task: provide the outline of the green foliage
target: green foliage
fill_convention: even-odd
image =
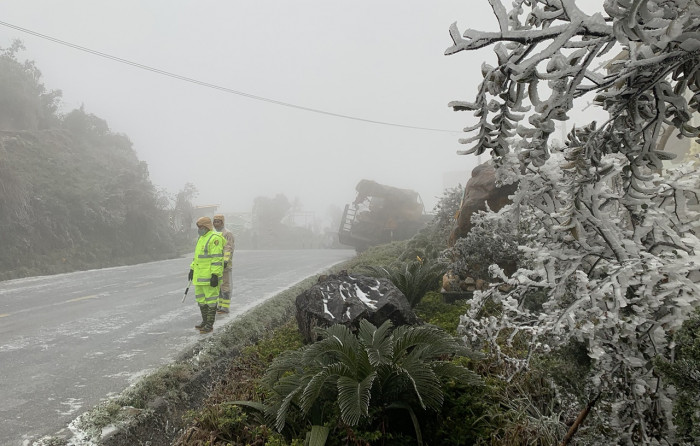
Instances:
[[[16,57],[18,52],[25,48],[20,40],[15,40],[8,49],[0,47],[0,130],[10,130],[14,131],[25,130],[33,131],[47,128],[56,118],[55,113],[61,97],[61,91],[47,91],[41,80],[41,73],[32,61],[19,62]]]
[[[545,412],[541,412],[531,401],[526,393],[518,393],[498,402],[503,406],[492,406],[491,411],[487,412],[486,417],[491,425],[496,427],[486,439],[482,438],[478,444],[483,444],[505,446],[533,445],[552,446],[558,445],[561,440],[567,432],[567,428],[561,412],[552,413],[551,408]]]
[[[427,422],[424,434],[426,438],[432,439],[431,444],[447,445],[470,445],[477,444],[480,439],[487,438],[491,434],[492,429],[486,417],[487,413],[493,408],[494,402],[491,398],[490,387],[486,386],[477,387],[464,385],[453,382],[448,382],[445,389],[445,399],[442,409],[431,421]]]
[[[447,386],[445,392],[445,401],[439,414],[427,425],[431,426],[424,434],[437,444],[448,445],[481,444],[558,444],[561,432],[565,430],[563,421],[572,419],[585,404],[587,396],[586,385],[591,368],[591,361],[583,344],[574,341],[547,355],[537,355],[533,358],[529,372],[518,376],[511,384],[497,377],[504,372],[493,358],[469,361],[463,365],[479,371],[489,385],[477,388],[452,383]],[[452,304],[443,303],[441,293],[433,292],[427,294],[416,308],[416,314],[427,322],[454,333],[460,317],[465,312],[466,302],[458,301]],[[590,430],[598,429],[590,416],[586,424]]]
[[[546,355],[534,355],[528,370],[509,381],[502,378],[508,366],[490,357],[472,362],[472,366],[482,374],[487,382],[481,400],[489,402],[485,405],[480,405],[461,395],[458,388],[452,395],[469,405],[461,409],[467,413],[461,414],[472,427],[467,433],[477,436],[475,442],[466,444],[493,445],[559,445],[571,422],[585,406],[588,401],[590,389],[587,385],[591,371],[591,360],[588,356],[584,345],[574,340],[563,347]],[[600,420],[589,415],[583,428],[579,429],[578,438],[593,438],[601,432]],[[459,408],[446,406],[449,410],[445,416],[450,419],[458,419]],[[447,435],[452,431],[445,426],[443,432]],[[458,444],[446,440],[442,444]]]
[[[406,249],[408,241],[398,241],[387,244],[370,247],[346,263],[347,271],[360,272],[366,266],[379,266],[388,265],[394,262],[403,254]]]
[[[49,274],[83,269],[142,262],[172,257],[178,254],[165,205],[150,181],[146,164],[138,159],[127,136],[111,132],[106,122],[80,108],[61,116],[56,114],[57,92],[46,92],[41,81],[41,74],[32,62],[19,63],[15,54],[23,47],[17,41],[10,49],[0,50],[0,131],[0,164],[0,280],[35,274]]]
[[[456,222],[456,216],[460,209],[462,199],[464,195],[465,189],[461,184],[453,188],[446,189],[433,210],[434,218],[430,225],[444,244],[447,240]]]
[[[427,292],[435,290],[439,287],[440,280],[445,272],[445,266],[437,262],[425,262],[420,259],[402,263],[393,263],[387,267],[379,266],[365,266],[365,270],[375,277],[383,277],[388,279],[406,296],[412,308],[416,306]]]
[[[576,340],[572,340],[560,348],[546,355],[538,355],[534,356],[532,367],[534,374],[538,373],[545,373],[548,378],[564,392],[584,401],[586,397],[586,388],[591,370],[592,361],[588,354],[585,344]]]
[[[461,185],[451,189],[446,189],[435,207],[433,211],[434,216],[430,223],[408,241],[404,250],[398,258],[398,260],[404,261],[416,259],[418,257],[427,261],[436,261],[443,250],[447,249],[447,243],[452,229],[457,221],[455,217],[459,209],[464,189]]]
[[[341,324],[319,331],[323,339],[299,350],[285,352],[275,359],[263,378],[263,383],[273,392],[266,404],[278,430],[282,430],[292,414],[300,414],[313,424],[321,424],[324,419],[334,418],[322,412],[331,408],[337,411],[342,425],[370,427],[387,420],[389,407],[403,405],[413,410],[422,411],[426,410],[439,411],[444,399],[443,384],[452,380],[471,385],[479,384],[479,380],[474,373],[447,360],[455,355],[470,354],[455,339],[436,327],[429,326],[399,327],[392,331],[391,323],[387,321],[378,328],[363,319],[356,336]]]
[[[257,355],[270,361],[275,357],[285,351],[291,350],[295,350],[302,347],[303,343],[302,337],[294,321],[291,321],[275,330],[274,336],[267,337],[260,340],[257,344],[246,348],[246,352],[255,350]]]
[[[417,234],[407,241],[405,249],[398,258],[399,261],[406,261],[418,258],[428,261],[436,261],[442,250],[446,249],[446,242],[435,238],[437,232],[430,226],[420,230]]]
[[[501,406],[497,402],[502,398],[503,382],[496,380],[494,384],[478,387],[468,386],[455,382],[447,382],[445,390],[445,400],[441,411],[433,415],[430,422],[426,423],[427,429],[425,436],[433,440],[433,444],[450,445],[467,445],[476,444],[489,438],[499,429],[505,426],[507,419]],[[427,323],[435,325],[451,334],[456,335],[460,317],[465,313],[467,306],[465,301],[457,301],[453,303],[445,303],[440,292],[429,292],[415,308],[416,314]],[[457,362],[462,362],[465,367],[485,367],[489,360],[476,361],[460,357]],[[482,372],[487,378],[492,371],[487,366]]]
[[[677,428],[678,439],[694,444],[700,444],[700,312],[696,311],[695,315],[684,322],[679,330],[674,334],[675,348],[675,358],[672,362],[657,358],[656,365],[662,374],[677,389],[677,395],[674,405],[674,422]]]
[[[427,322],[440,328],[453,335],[457,336],[457,327],[459,323],[460,317],[467,309],[466,301],[457,301],[453,303],[444,303],[442,296],[439,292],[428,292],[416,306],[414,309],[418,317]]]
[[[251,412],[247,408],[262,409],[261,404],[255,400],[260,398],[261,392],[258,381],[272,361],[281,351],[298,348],[302,345],[301,338],[292,320],[271,332],[255,344],[244,347],[239,355],[233,359],[226,376],[217,384],[207,403],[199,410],[190,410],[185,416],[186,422],[193,426],[174,445],[193,444],[211,438],[212,433],[222,440],[222,444],[248,444],[287,445],[285,439],[278,433],[267,427],[263,418],[257,415],[256,411]]]
[[[470,367],[474,367],[485,376],[486,385],[477,389],[471,389],[456,385],[450,387],[446,393],[446,399],[441,413],[434,423],[434,430],[427,433],[435,440],[435,444],[448,445],[558,445],[566,432],[566,421],[575,417],[579,408],[579,403],[554,383],[549,374],[549,370],[535,366],[528,373],[520,375],[510,382],[498,378],[502,366],[489,358],[470,362]]]
[[[288,443],[283,436],[278,434],[272,436],[265,441],[265,446],[305,446],[305,442],[300,439],[293,439]]]
[[[217,436],[226,439],[227,444],[244,445],[260,443],[265,444],[270,444],[269,440],[276,438],[271,442],[280,441],[280,436],[265,425],[255,425],[248,414],[239,406],[235,405],[210,405],[197,412],[191,411],[187,415],[196,425],[196,431],[205,433],[212,432],[217,432]]]

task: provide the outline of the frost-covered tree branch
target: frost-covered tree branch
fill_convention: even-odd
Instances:
[[[610,443],[669,444],[674,440],[669,390],[654,371],[653,358],[659,355],[671,357],[670,336],[700,304],[700,174],[692,164],[668,168],[663,162],[674,158],[658,144],[667,129],[677,129],[680,138],[699,139],[700,129],[693,124],[700,102],[700,3],[694,0],[605,0],[602,13],[587,15],[571,0],[516,0],[509,12],[500,0],[488,0],[499,25],[499,32],[464,31],[461,35],[455,23],[449,30],[454,43],[445,54],[493,46],[497,64],[482,64],[482,81],[474,101],[455,101],[449,104],[456,110],[473,111],[478,123],[464,129],[469,135],[459,141],[470,146],[462,154],[491,152],[499,182],[520,184],[512,205],[480,218],[478,224],[485,228],[517,211],[525,242],[520,248],[523,266],[510,277],[494,266],[494,284],[487,292],[476,292],[460,325],[466,340],[480,343],[511,369],[506,379],[527,368],[532,355],[556,349],[573,340],[584,343],[594,364],[589,383],[613,409],[610,414],[617,437]],[[582,123],[569,134],[564,149],[552,149],[549,140],[557,121],[567,120],[575,98],[588,95],[610,116],[603,124]],[[532,293],[546,291],[545,302],[536,311],[524,304]],[[503,344],[524,339],[530,347],[519,357]],[[495,303],[501,310],[495,315],[483,312]]]

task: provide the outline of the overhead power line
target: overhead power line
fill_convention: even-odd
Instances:
[[[408,125],[375,120],[317,109],[285,102],[256,95],[240,91],[203,81],[125,59],[95,50],[75,44],[50,36],[15,25],[0,20],[0,25],[72,48],[81,51],[117,62],[165,76],[209,88],[245,97],[256,100],[315,113],[347,119],[381,125],[429,131],[449,133],[460,133],[459,131]]]

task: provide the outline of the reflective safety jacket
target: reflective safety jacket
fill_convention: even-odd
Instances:
[[[195,250],[193,262],[191,264],[190,268],[194,271],[192,284],[197,285],[204,285],[209,286],[210,279],[213,273],[219,277],[220,281],[223,273],[223,252],[226,241],[218,232],[211,230],[199,238]]]
[[[224,227],[219,234],[225,239],[224,252],[224,261],[228,262],[228,269],[232,269],[232,255],[234,251],[235,247],[235,239],[233,233],[229,230]]]

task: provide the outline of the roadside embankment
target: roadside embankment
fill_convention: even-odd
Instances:
[[[209,395],[213,386],[227,371],[232,361],[242,349],[257,342],[267,333],[283,325],[294,317],[296,296],[316,283],[319,274],[307,278],[244,313],[179,354],[173,362],[153,372],[117,396],[96,406],[73,421],[69,428],[72,434],[46,438],[35,442],[35,446],[134,446],[138,445],[161,446],[170,445],[184,427],[183,415],[202,406]],[[334,273],[351,265],[351,260],[328,269],[325,273]]]

